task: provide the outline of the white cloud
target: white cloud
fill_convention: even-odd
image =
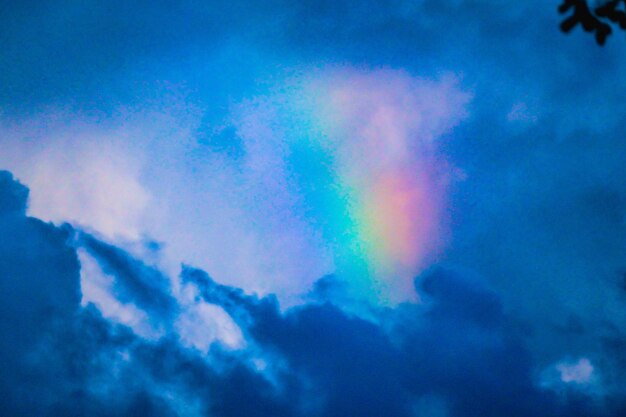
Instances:
[[[134,305],[120,302],[113,293],[113,278],[104,273],[99,266],[96,260],[91,257],[84,249],[78,249],[78,254],[81,265],[80,282],[82,296],[80,305],[85,306],[91,303],[95,305],[104,317],[114,322],[126,325],[132,329],[138,335],[150,339],[157,339],[162,335],[162,331],[155,328],[150,322],[148,314]]]
[[[567,388],[572,388],[579,391],[591,394],[600,392],[600,380],[596,369],[591,360],[585,357],[581,357],[576,360],[570,359],[564,359],[550,366],[541,373],[540,387],[558,392],[564,392]]]
[[[139,156],[133,149],[132,138],[124,131],[76,120],[69,124],[61,122],[49,114],[37,119],[26,121],[17,126],[0,125],[0,132],[3,151],[0,155],[0,165],[10,170],[30,188],[29,214],[47,221],[58,223],[66,221],[93,229],[110,238],[138,239],[142,230],[142,218],[151,201],[150,194],[140,182],[141,166]]]
[[[565,383],[587,384],[587,383],[591,382],[594,372],[594,368],[588,358],[581,358],[576,362],[562,362],[556,365],[556,368],[559,373],[561,381]]]
[[[513,104],[506,117],[507,121],[528,124],[533,124],[537,122],[538,118],[537,114],[532,111],[525,102],[517,102]]]
[[[179,296],[180,307],[181,311],[173,326],[184,347],[192,347],[206,354],[214,342],[218,341],[230,349],[239,349],[245,347],[245,342],[242,332],[230,316],[219,306],[207,303],[197,297],[197,289],[190,283],[184,287]]]
[[[146,252],[139,243],[151,238],[163,244],[154,261],[174,278],[182,262],[204,269],[218,281],[262,294],[277,293],[283,305],[296,303],[317,278],[337,271],[338,258],[331,248],[341,229],[328,234],[320,225],[328,220],[328,212],[303,203],[299,173],[288,166],[286,155],[298,129],[307,129],[312,117],[298,113],[299,100],[319,100],[309,87],[319,83],[340,87],[334,98],[356,110],[342,116],[348,135],[336,144],[342,159],[357,160],[358,164],[344,164],[343,176],[353,178],[353,188],[380,176],[377,172],[397,163],[410,173],[413,167],[403,159],[409,148],[431,142],[459,121],[469,96],[459,90],[454,80],[423,81],[401,71],[386,70],[374,71],[349,69],[345,71],[325,70],[294,80],[282,80],[277,87],[308,93],[285,105],[293,112],[277,114],[285,109],[276,104],[285,96],[272,93],[250,105],[248,101],[235,106],[225,124],[235,127],[237,137],[231,139],[242,147],[238,158],[213,146],[198,142],[196,134],[202,116],[197,108],[178,98],[151,110],[121,110],[111,117],[99,118],[63,111],[52,111],[19,121],[0,120],[0,165],[12,172],[31,189],[30,214],[57,223],[66,221],[92,231],[141,258]],[[423,239],[404,239],[405,245],[386,244],[383,250],[401,253],[403,260],[412,265],[395,286],[400,299],[412,296],[412,276],[422,259],[412,260],[414,252],[430,245],[425,236],[436,236],[432,227],[437,221],[417,221],[409,232],[402,226],[406,216],[386,216],[391,220],[399,218],[394,227],[387,221],[373,222],[373,229],[388,228],[390,235],[409,235],[418,228]],[[424,189],[424,201],[410,200],[412,207],[438,198],[436,190]],[[372,144],[367,154],[358,154],[360,137]],[[405,189],[400,187],[393,200],[405,204]],[[371,204],[370,214],[390,207]],[[420,185],[409,181],[400,182],[404,188]],[[389,201],[387,194],[369,200]],[[426,220],[428,210],[420,210]]]

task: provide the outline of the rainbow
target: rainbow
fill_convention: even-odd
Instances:
[[[278,95],[274,95],[273,113],[280,121],[271,127],[282,139],[281,145],[290,187],[296,191],[302,206],[302,216],[321,236],[333,258],[337,276],[348,281],[354,292],[365,297],[392,303],[415,297],[413,278],[434,259],[444,241],[446,194],[452,170],[438,150],[438,138],[458,122],[463,115],[468,96],[457,89],[455,80],[451,78],[433,81],[416,78],[402,71],[342,68],[316,71],[287,82]]]

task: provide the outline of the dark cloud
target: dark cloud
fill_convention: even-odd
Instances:
[[[5,215],[15,214],[22,215],[25,213],[29,189],[28,188],[14,181],[12,174],[6,171],[0,171],[0,214]]]
[[[407,305],[379,314],[377,323],[354,316],[329,303],[316,303],[293,308],[281,315],[275,299],[246,296],[239,290],[215,283],[203,271],[186,269],[182,276],[199,284],[205,300],[222,305],[247,330],[248,338],[266,351],[286,360],[290,370],[300,375],[306,383],[298,388],[304,391],[293,398],[318,397],[310,411],[312,415],[337,416],[349,414],[403,416],[413,415],[420,406],[420,399],[441,398],[444,415],[463,416],[524,416],[595,415],[594,407],[583,398],[571,398],[572,403],[560,404],[551,392],[539,390],[534,379],[532,359],[516,332],[510,330],[511,323],[503,313],[497,296],[482,283],[466,275],[441,269],[432,271],[420,280],[420,287],[427,298],[427,306]]]
[[[486,277],[502,296],[507,310],[533,324],[532,352],[545,365],[566,355],[616,358],[614,354],[607,354],[599,341],[613,333],[607,321],[622,330],[625,322],[623,302],[618,290],[624,265],[624,221],[626,210],[623,177],[624,146],[618,132],[622,130],[621,124],[609,128],[591,122],[585,127],[568,132],[553,123],[562,118],[549,116],[544,122],[531,123],[516,133],[509,123],[498,121],[493,114],[485,113],[459,130],[460,135],[471,140],[458,142],[453,151],[458,164],[465,167],[468,179],[457,187],[452,205],[455,211],[454,241],[446,255],[446,261],[466,266]],[[554,329],[570,328],[571,317],[576,317],[576,331],[562,332]],[[603,368],[607,375],[620,367],[607,364]],[[617,380],[625,378],[622,370]]]
[[[68,234],[38,220],[25,217],[26,198],[28,194],[26,187],[14,181],[9,173],[3,170],[0,174],[0,197],[3,209],[0,213],[0,292],[2,299],[0,303],[0,331],[3,341],[0,345],[0,355],[3,364],[0,381],[2,385],[1,415],[42,415],[43,407],[50,404],[65,386],[54,384],[55,375],[62,372],[62,365],[54,357],[49,359],[45,346],[40,346],[42,338],[52,337],[76,312],[80,298],[78,285],[79,267],[75,253],[64,244]]]
[[[601,406],[590,395],[565,387],[559,393],[539,388],[538,373],[541,369],[526,346],[526,329],[508,314],[500,296],[479,276],[466,271],[433,268],[415,281],[423,302],[390,308],[369,308],[367,318],[341,308],[342,287],[329,275],[315,285],[311,302],[282,311],[275,296],[262,297],[246,294],[243,290],[217,283],[201,270],[185,266],[180,274],[183,284],[197,286],[202,300],[222,307],[237,323],[245,334],[246,348],[230,351],[215,343],[207,355],[182,347],[175,333],[168,333],[154,342],[140,338],[128,328],[105,320],[93,305],[80,306],[80,269],[75,246],[85,249],[115,281],[114,289],[120,298],[143,309],[168,328],[177,316],[176,302],[165,276],[118,248],[66,226],[59,228],[24,215],[28,190],[5,172],[0,174],[0,201],[5,209],[0,215],[0,232],[13,238],[0,240],[0,335],[0,357],[5,365],[0,372],[0,415],[96,415],[171,416],[189,414],[219,416],[385,416],[444,415],[460,417],[539,416],[617,416],[625,405],[611,393]],[[604,343],[606,351],[617,356],[623,339],[616,330]]]
[[[317,282],[307,304],[282,312],[275,297],[260,298],[212,281],[205,272],[184,267],[181,279],[200,287],[204,299],[225,309],[242,328],[251,351],[231,352],[214,347],[208,358],[182,348],[173,335],[151,343],[102,318],[94,306],[81,307],[77,246],[87,251],[113,280],[117,298],[147,311],[158,327],[169,328],[179,311],[166,276],[121,249],[70,227],[56,227],[25,215],[28,189],[0,171],[0,385],[0,415],[184,415],[174,403],[199,403],[199,412],[215,416],[376,415],[529,416],[624,415],[626,317],[624,303],[626,183],[623,111],[625,46],[616,35],[603,49],[595,48],[593,38],[577,31],[566,37],[559,32],[556,5],[543,2],[400,0],[372,2],[278,0],[269,2],[142,1],[95,4],[73,1],[0,3],[0,104],[3,114],[32,112],[53,104],[106,113],[118,105],[143,106],[181,83],[200,104],[222,109],[240,95],[253,96],[259,79],[274,77],[286,67],[343,63],[400,67],[419,75],[456,72],[475,95],[468,120],[441,144],[452,161],[468,178],[454,185],[452,197],[454,235],[442,262],[470,268],[475,274],[435,268],[416,282],[425,303],[384,310],[358,306],[329,275]],[[538,389],[538,372],[566,356],[591,358],[600,376],[601,395],[594,400],[572,388],[564,388],[559,395]],[[241,152],[231,132],[224,130],[207,144],[236,157]],[[269,363],[266,371],[256,370],[249,356],[259,354]],[[209,111],[199,134],[209,125],[219,117]]]
[[[176,300],[170,295],[169,281],[159,271],[128,255],[125,251],[101,241],[86,233],[80,233],[76,243],[82,248],[86,249],[89,254],[95,258],[104,272],[114,277],[115,296],[121,301],[133,303],[162,321],[169,321],[176,310]]]
[[[507,90],[531,96],[540,95],[547,88],[555,92],[554,97],[593,94],[591,83],[576,83],[571,75],[592,70],[603,84],[603,92],[618,98],[620,94],[607,88],[610,79],[604,76],[620,70],[615,57],[624,52],[617,42],[601,54],[593,48],[581,52],[580,43],[593,47],[593,40],[582,36],[567,38],[558,29],[559,19],[556,6],[540,1],[511,4],[499,1],[386,0],[355,3],[348,1],[268,1],[260,5],[254,1],[142,1],[130,3],[114,0],[103,6],[69,0],[62,2],[24,2],[0,9],[0,34],[4,47],[0,54],[0,101],[5,111],[31,112],[50,105],[71,106],[98,113],[111,111],[121,104],[139,106],[163,96],[172,85],[186,86],[186,93],[207,106],[216,101],[215,110],[226,106],[230,99],[259,88],[257,80],[284,72],[286,66],[314,65],[350,62],[365,65],[402,67],[419,73],[448,71],[463,72],[470,83],[493,94],[489,103],[506,100]]]
[[[57,227],[26,216],[24,210],[29,189],[14,180],[8,172],[0,171],[0,203],[3,209],[0,213],[0,318],[0,403],[0,415],[7,416],[29,415],[49,416],[97,416],[114,415],[153,416],[168,415],[157,399],[145,393],[140,385],[134,386],[120,380],[110,368],[117,361],[118,349],[132,346],[135,337],[123,328],[117,336],[110,325],[92,308],[83,309],[80,305],[80,267],[75,250],[67,243],[71,238],[71,229]],[[124,395],[95,394],[122,383],[124,388],[115,388]]]

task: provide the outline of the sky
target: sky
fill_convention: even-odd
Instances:
[[[626,93],[626,37],[616,31],[602,48],[579,27],[566,35],[559,30],[558,1],[453,0],[321,1],[248,0],[52,1],[0,2],[0,327],[0,416],[361,417],[616,417],[626,415],[626,157],[623,98]]]

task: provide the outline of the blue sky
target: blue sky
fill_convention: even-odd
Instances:
[[[626,182],[623,105],[626,46],[622,32],[613,34],[603,48],[579,28],[566,35],[559,31],[558,1],[513,2],[489,0],[296,1],[22,2],[0,6],[0,290],[0,415],[265,416],[618,416],[626,414]]]

